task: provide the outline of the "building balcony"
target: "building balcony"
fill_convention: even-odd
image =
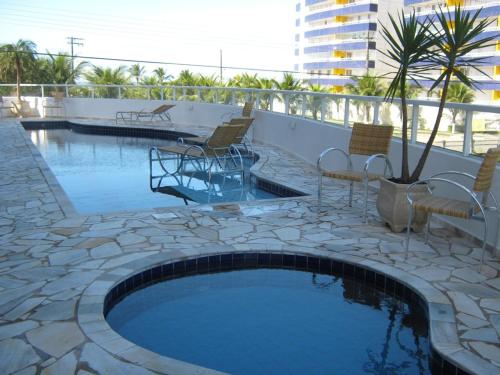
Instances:
[[[341,59],[334,61],[310,62],[303,64],[303,70],[320,70],[340,68],[345,69],[352,69],[375,68],[375,61],[372,60],[366,61],[366,59],[355,60],[351,59]]]
[[[377,22],[366,22],[360,23],[356,22],[356,23],[345,24],[340,26],[329,27],[316,29],[304,32],[304,38],[311,38],[339,34],[356,32],[369,31],[377,31]]]
[[[500,4],[497,2],[493,3],[488,3],[484,4],[480,3],[478,4],[466,5],[462,7],[463,12],[471,15],[477,11],[477,10],[482,9],[480,13],[480,18],[496,17],[500,16]],[[429,8],[417,13],[416,13],[418,21],[423,21],[431,15],[435,15],[437,10]],[[450,14],[453,18],[455,13],[453,8],[450,8]]]
[[[342,41],[337,43],[321,44],[314,46],[305,47],[303,51],[304,54],[322,53],[326,52],[345,51],[365,50],[368,49],[373,50],[377,47],[375,42],[370,42],[357,40],[355,41],[351,40],[349,41]]]
[[[352,15],[371,13],[376,13],[378,10],[378,4],[368,2],[360,4],[353,3],[341,6],[337,8],[319,12],[316,12],[305,16],[305,22],[313,22],[331,18],[339,16]]]

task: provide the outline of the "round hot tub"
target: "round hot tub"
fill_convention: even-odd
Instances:
[[[296,255],[251,253],[242,255],[240,261],[237,254],[225,254],[162,265],[135,275],[114,287],[105,299],[105,315],[110,326],[129,341],[159,354],[219,371],[235,374],[266,374],[273,373],[306,374],[430,374],[428,327],[425,310],[418,296],[408,288],[378,273],[325,258],[315,258]]]

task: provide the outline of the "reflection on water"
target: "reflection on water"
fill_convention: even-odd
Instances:
[[[180,278],[159,283],[133,293],[112,308],[107,317],[110,326],[130,341],[163,355],[234,374],[416,374],[420,375],[429,374],[429,344],[426,319],[421,307],[398,300],[367,284],[351,279],[279,269],[253,269]]]

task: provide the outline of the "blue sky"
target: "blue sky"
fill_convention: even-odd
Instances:
[[[285,70],[293,69],[293,44],[295,9],[295,0],[251,0],[247,1],[233,0],[135,0],[109,1],[99,0],[73,1],[47,0],[43,1],[25,0],[0,0],[0,43],[11,43],[21,38],[35,41],[38,52],[49,52],[70,51],[66,38],[70,36],[84,38],[83,47],[76,47],[75,51],[78,55],[215,65],[219,65],[219,50],[223,49],[223,65]],[[169,74],[177,74],[182,67],[166,66]],[[191,70],[209,73],[216,71],[191,68]],[[113,65],[117,64],[95,61],[96,65]],[[237,72],[227,70],[228,77]],[[148,69],[153,70],[158,65],[150,65]]]

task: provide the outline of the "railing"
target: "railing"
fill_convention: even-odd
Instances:
[[[246,101],[255,101],[255,109],[268,111],[315,120],[319,122],[336,126],[351,127],[354,122],[381,123],[394,125],[396,137],[402,137],[400,99],[395,99],[392,103],[385,101],[383,97],[362,96],[301,91],[271,90],[227,87],[110,85],[89,85],[85,84],[71,85],[36,85],[22,84],[21,94],[26,97],[39,97],[45,100],[56,92],[63,92],[66,97],[83,98],[134,99],[187,101],[233,105],[241,105]],[[488,148],[497,146],[500,142],[500,105],[491,105],[448,103],[434,146],[460,152],[466,156],[473,154],[483,154]],[[436,100],[409,99],[409,123],[408,136],[411,143],[426,142],[430,135],[430,130],[433,126],[439,104]],[[1,84],[0,95],[14,96],[15,85]]]

